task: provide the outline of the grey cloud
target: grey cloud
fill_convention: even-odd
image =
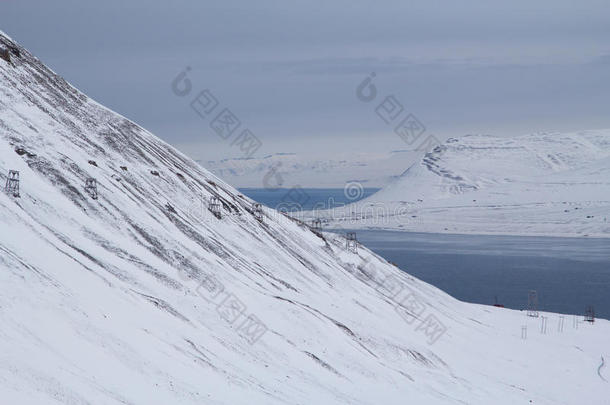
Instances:
[[[213,1],[177,0],[170,3],[153,0],[86,2],[78,0],[0,1],[1,28],[92,97],[143,125],[172,143],[202,145],[202,161],[232,156],[204,122],[191,111],[186,100],[175,97],[168,88],[172,78],[187,65],[192,66],[191,77],[196,89],[208,88],[266,143],[263,154],[278,152],[288,144],[292,150],[312,150],[327,154],[347,147],[367,149],[373,146],[392,150],[404,148],[391,129],[374,114],[374,105],[364,105],[354,97],[355,88],[365,75],[376,71],[380,98],[393,93],[411,111],[435,134],[454,137],[466,132],[523,133],[540,130],[565,130],[610,126],[606,108],[610,101],[608,43],[610,20],[606,2],[594,0],[582,3],[565,0],[494,2],[480,0],[454,1],[410,1],[386,0],[378,2],[359,0],[312,1],[236,0]]]

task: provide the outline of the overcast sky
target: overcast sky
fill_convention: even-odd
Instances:
[[[202,119],[188,106],[194,95],[206,88],[264,143],[257,155],[279,152],[313,152],[329,157],[341,152],[404,150],[408,146],[375,113],[375,106],[390,94],[440,139],[469,133],[524,134],[539,131],[564,131],[610,127],[610,6],[607,1],[408,1],[310,0],[306,1],[112,0],[97,1],[69,0],[0,0],[1,28],[87,95],[138,123],[195,158],[207,160],[238,156],[240,151],[211,131],[208,119]],[[377,100],[364,104],[356,96],[356,87],[371,71],[376,73]],[[171,91],[171,82],[187,65],[193,89],[191,94],[180,98]]]

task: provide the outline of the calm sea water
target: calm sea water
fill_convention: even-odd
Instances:
[[[484,304],[494,304],[497,296],[497,302],[513,309],[526,309],[528,290],[537,290],[540,310],[572,314],[584,314],[586,305],[593,305],[597,316],[610,320],[610,239],[495,236],[428,234],[384,231],[356,231],[359,241],[386,259],[393,262],[412,275],[434,285],[460,300]]]
[[[357,232],[358,241],[414,276],[436,286],[462,301],[494,305],[495,300],[509,308],[522,309],[527,307],[528,290],[537,290],[540,310],[572,314],[584,314],[586,305],[593,305],[597,316],[610,320],[610,239],[532,237],[459,235],[452,235],[361,230]],[[309,209],[321,201],[348,202],[342,190],[306,189],[310,198]],[[282,201],[282,197],[288,190],[271,195],[271,191],[246,189],[243,193],[262,203],[273,207]]]

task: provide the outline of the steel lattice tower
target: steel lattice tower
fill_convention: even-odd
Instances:
[[[528,301],[527,316],[533,317],[537,317],[539,316],[538,307],[538,299],[536,290],[530,290],[528,294]]]
[[[355,232],[349,232],[347,233],[346,234],[346,249],[351,252],[356,253],[357,253],[357,246],[358,244]]]
[[[19,182],[20,184],[19,175],[19,171],[13,170],[9,170],[7,180],[5,186],[5,192],[15,197],[20,197],[19,188]]]
[[[221,205],[220,201],[217,197],[213,196],[212,196],[209,202],[208,206],[208,210],[219,219],[221,219]]]
[[[92,199],[97,200],[98,196],[97,187],[97,182],[95,178],[87,178],[85,184],[85,191],[89,194]]]
[[[254,203],[252,206],[252,210],[253,214],[257,220],[262,221],[263,221],[264,218],[262,209],[262,205],[259,203]]]

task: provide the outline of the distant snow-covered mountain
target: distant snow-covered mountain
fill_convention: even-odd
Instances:
[[[423,157],[422,161],[410,167],[392,184],[388,186],[375,197],[379,201],[397,201],[414,200],[418,198],[441,199],[463,194],[480,191],[508,184],[519,184],[513,191],[527,192],[530,188],[523,184],[544,183],[551,175],[553,180],[571,186],[572,181],[561,182],[562,177],[572,177],[572,173],[577,170],[584,170],[592,165],[602,164],[610,155],[610,130],[603,131],[586,131],[568,134],[554,133],[537,134],[512,138],[503,138],[479,135],[472,135],[457,139],[450,139]],[[588,183],[592,180],[588,175],[580,177],[580,183]],[[525,196],[520,193],[511,197],[518,200]],[[605,180],[603,174],[598,180]]]
[[[342,210],[319,214],[323,216],[334,215],[336,225],[349,219],[351,228],[365,227],[435,232],[610,236],[610,130],[595,130],[572,133],[545,133],[509,138],[480,135],[471,135],[456,139],[449,139],[428,153],[419,161],[377,193]],[[383,205],[384,217],[368,215],[376,206],[381,213]]]
[[[323,188],[343,188],[346,183],[357,181],[365,187],[382,187],[398,176],[415,156],[412,151],[402,150],[397,150],[387,153],[367,153],[351,154],[328,159],[306,156],[295,153],[278,153],[259,158],[247,158],[225,159],[214,161],[197,161],[216,175],[226,181],[238,187],[266,188],[273,187],[284,187],[288,188],[298,185],[302,187]],[[275,177],[276,172],[280,177]]]

